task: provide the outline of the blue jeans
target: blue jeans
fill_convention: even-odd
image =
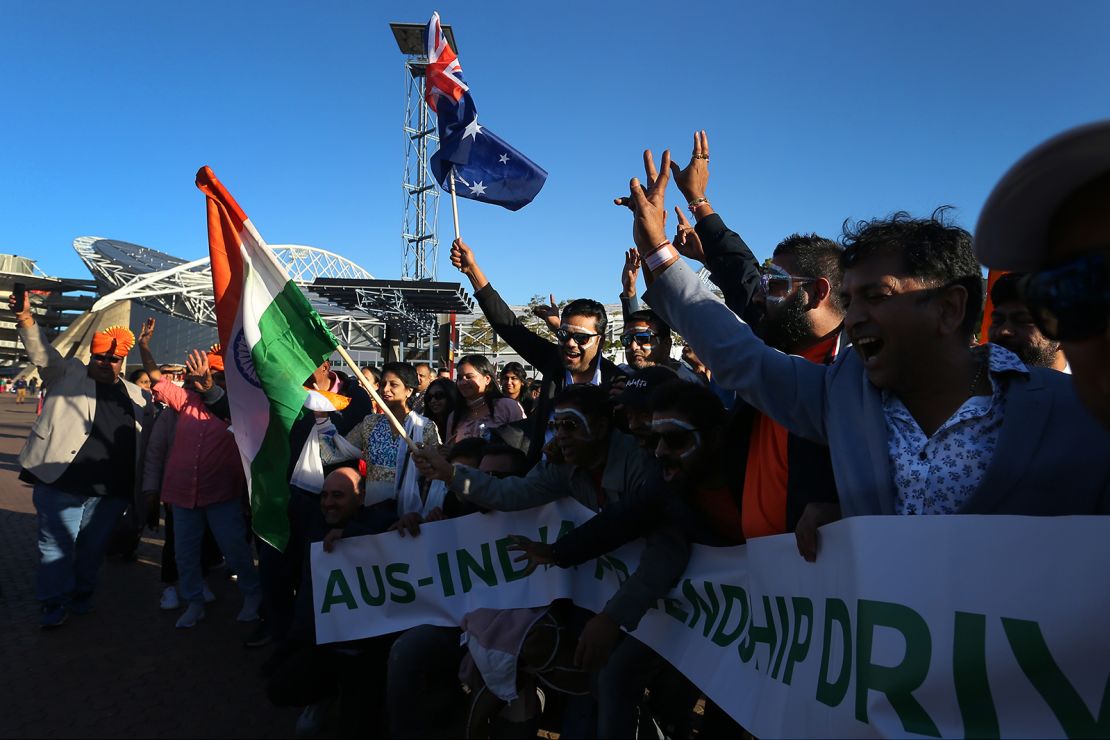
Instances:
[[[261,588],[258,572],[254,565],[247,536],[247,530],[239,498],[229,501],[191,509],[173,505],[173,513],[175,524],[175,553],[180,579],[179,591],[188,602],[203,605],[202,545],[206,520],[226,561],[238,578],[238,586],[244,595],[258,593]]]
[[[94,592],[97,571],[103,559],[116,522],[129,503],[125,498],[84,496],[67,493],[44,483],[36,483],[33,488],[33,501],[37,516],[40,560],[36,581],[36,595],[39,601],[50,607],[69,604],[75,597],[86,599]]]

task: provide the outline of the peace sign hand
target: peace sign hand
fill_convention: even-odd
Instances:
[[[680,170],[677,164],[671,163],[670,167],[676,185],[688,202],[701,198],[705,198],[709,176],[708,166],[709,156],[709,149],[707,133],[703,130],[694,134],[692,156],[686,168]]]
[[[633,237],[642,256],[649,253],[666,240],[665,227],[666,216],[665,203],[665,194],[671,160],[669,150],[665,150],[662,157],[660,170],[656,169],[651,151],[647,149],[644,153],[645,174],[648,185],[644,188],[637,177],[630,180],[630,195],[631,207],[635,215],[633,229]]]

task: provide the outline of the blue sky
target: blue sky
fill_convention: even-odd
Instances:
[[[836,235],[844,218],[867,218],[902,209],[924,214],[941,204],[955,205],[958,219],[970,229],[993,183],[1018,156],[1047,136],[1079,123],[1110,116],[1110,2],[819,2],[625,3],[363,2],[6,2],[0,29],[4,177],[0,183],[0,251],[32,256],[51,274],[86,275],[70,244],[80,234],[121,239],[194,259],[207,251],[203,199],[192,183],[198,166],[210,164],[271,243],[307,243],[346,255],[384,279],[401,275],[403,64],[387,25],[391,21],[424,22],[435,9],[456,31],[462,65],[484,123],[548,170],[550,179],[536,201],[518,213],[461,200],[461,228],[495,285],[514,303],[536,293],[616,301],[623,250],[631,245],[629,216],[610,203],[641,170],[641,149],[670,147],[684,164],[694,129],[706,128],[712,144],[710,201],[762,258],[791,231]],[[452,235],[449,201],[441,200],[439,279],[457,279],[446,257]]]

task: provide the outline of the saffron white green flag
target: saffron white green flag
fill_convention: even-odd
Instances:
[[[209,167],[199,169],[195,183],[207,198],[208,234],[219,337],[225,353],[224,360],[232,427],[249,484],[254,532],[274,547],[283,551],[290,537],[287,509],[289,495],[290,429],[311,396],[303,382],[337,348],[336,340],[242,210]]]

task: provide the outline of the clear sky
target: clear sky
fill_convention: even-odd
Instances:
[[[425,22],[434,9],[455,29],[461,61],[483,122],[551,173],[535,202],[518,212],[461,200],[461,228],[494,283],[512,303],[539,293],[616,301],[623,250],[631,245],[630,217],[611,203],[641,171],[641,149],[670,147],[685,164],[694,129],[709,130],[712,155],[709,197],[729,225],[743,235],[761,259],[791,231],[837,235],[844,218],[870,218],[902,208],[923,215],[941,203],[955,205],[958,219],[970,229],[994,181],[1027,149],[1056,131],[1110,115],[1110,3],[1099,0],[1046,2],[904,2],[896,0],[686,3],[510,2],[231,2],[68,2],[0,0],[0,126],[5,174],[0,182],[0,250],[34,257],[49,274],[87,275],[70,244],[80,234],[115,238],[195,259],[206,253],[204,203],[192,180],[202,163],[212,166],[269,242],[310,244],[348,256],[381,278],[398,278],[401,271],[403,64],[388,27],[389,21]],[[441,200],[439,279],[457,279],[446,257],[452,234],[449,200]]]

